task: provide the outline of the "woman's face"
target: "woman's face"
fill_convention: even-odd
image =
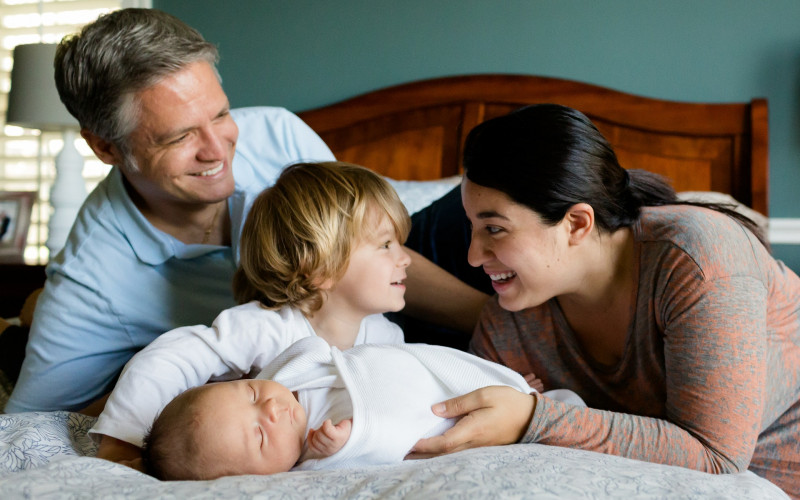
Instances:
[[[544,224],[534,211],[513,201],[504,192],[478,185],[464,178],[461,188],[463,205],[472,227],[468,259],[471,266],[480,267],[491,277],[493,288],[497,292],[500,306],[511,312],[537,306],[564,292],[566,288],[563,274],[566,270],[565,253],[568,246],[569,230],[564,221],[552,226]]]

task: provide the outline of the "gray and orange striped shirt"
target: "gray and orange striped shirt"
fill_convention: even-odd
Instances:
[[[541,306],[513,313],[502,309],[494,297],[486,306],[472,340],[471,351],[525,374],[533,372],[543,380],[546,389],[565,388],[577,392],[589,406],[581,409],[541,397],[523,441],[578,448],[715,473],[735,472],[750,469],[770,480],[795,497],[800,497],[800,278],[769,254],[753,234],[732,218],[712,210],[688,206],[646,207],[632,229],[638,274],[634,319],[630,323],[623,357],[616,366],[602,366],[584,354],[554,298]]]

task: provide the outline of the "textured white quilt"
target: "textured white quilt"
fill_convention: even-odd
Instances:
[[[70,412],[49,412],[0,415],[0,498],[7,500],[26,498],[122,498],[126,499],[181,498],[227,499],[232,498],[304,498],[327,499],[378,498],[571,498],[778,499],[789,498],[772,484],[751,473],[732,475],[710,475],[681,468],[641,462],[584,451],[530,444],[478,449],[429,460],[408,461],[398,465],[317,472],[292,472],[269,476],[244,476],[193,482],[162,482],[126,467],[92,457],[97,449],[86,433],[94,422],[93,418]]]

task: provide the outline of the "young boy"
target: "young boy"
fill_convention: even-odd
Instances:
[[[234,293],[241,305],[221,312],[210,327],[199,325],[178,328],[157,337],[128,362],[91,433],[107,435],[139,447],[160,410],[182,391],[211,381],[228,380],[254,375],[300,338],[317,336],[342,350],[363,343],[403,343],[402,330],[381,314],[404,308],[404,281],[410,258],[402,245],[410,226],[409,216],[394,190],[382,177],[363,167],[333,162],[298,164],[286,168],[273,186],[263,192],[254,202],[242,231],[239,268],[234,279]]]
[[[287,167],[272,187],[264,191],[254,202],[242,231],[239,266],[234,279],[234,292],[241,305],[221,312],[210,327],[199,325],[184,327],[162,334],[128,362],[91,433],[110,436],[138,447],[159,413],[177,394],[210,381],[225,381],[254,376],[297,340],[315,336],[342,351],[361,344],[403,344],[401,329],[382,316],[384,312],[401,310],[404,305],[404,281],[410,260],[402,245],[408,233],[410,220],[394,189],[381,177],[368,169],[343,163],[308,163]],[[391,372],[393,377],[407,377],[406,373]]]
[[[420,344],[363,344],[342,352],[318,337],[307,337],[298,341],[267,366],[256,378],[210,384],[188,390],[169,403],[156,421],[145,442],[145,463],[147,472],[159,478],[172,480],[211,479],[227,475],[266,474],[295,470],[313,470],[399,463],[419,439],[441,434],[455,422],[434,415],[430,406],[440,401],[491,385],[503,385],[527,394],[533,392],[524,378],[512,370],[464,352],[445,347]],[[548,396],[582,405],[582,401],[570,391],[551,391]]]

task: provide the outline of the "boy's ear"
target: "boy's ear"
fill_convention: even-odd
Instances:
[[[123,165],[122,156],[116,146],[86,129],[81,129],[81,135],[95,154],[103,163],[114,166],[115,165]]]
[[[569,243],[572,245],[580,244],[592,231],[594,227],[595,217],[594,211],[590,204],[583,203],[578,203],[569,208],[565,217],[565,221],[567,222],[569,230]]]

